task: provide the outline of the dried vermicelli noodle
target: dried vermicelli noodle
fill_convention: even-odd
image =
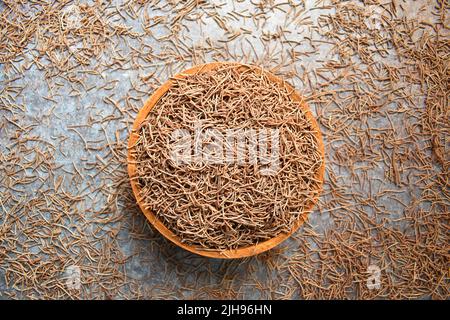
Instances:
[[[369,1],[270,1],[130,0],[110,1],[50,0],[46,1],[2,0],[0,10],[0,299],[403,299],[449,299],[449,247],[450,195],[449,191],[450,145],[449,97],[450,89],[450,1],[397,0]],[[164,80],[190,67],[218,60],[257,65],[294,84],[316,115],[325,144],[326,170],[321,196],[307,222],[285,242],[267,252],[245,259],[208,259],[174,246],[149,225],[130,186],[127,142],[137,112]],[[207,169],[224,169],[218,178],[228,193],[235,182],[223,177],[246,167],[214,165]],[[80,290],[67,285],[67,272],[78,265],[81,276]],[[194,163],[178,166],[192,177],[201,165]],[[251,129],[276,128],[266,123],[255,122]],[[149,138],[157,132],[153,125],[142,129]],[[208,252],[204,255],[228,257],[226,252]],[[188,199],[200,201],[193,186]],[[239,129],[238,120],[237,125],[227,124],[223,128]],[[190,229],[202,233],[202,223]],[[278,177],[267,175],[260,178],[271,181]],[[368,281],[378,274],[380,283]],[[213,99],[216,91],[217,82],[210,93]],[[249,199],[228,199],[237,202]]]
[[[180,78],[173,79],[173,84],[157,103],[140,127],[138,141],[132,150],[136,163],[136,177],[140,190],[141,203],[161,220],[163,224],[186,244],[206,249],[221,250],[248,247],[290,231],[303,219],[317,197],[321,186],[320,172],[323,166],[323,160],[319,145],[319,135],[301,102],[293,100],[290,89],[278,83],[271,81],[266,73],[256,68],[237,64],[226,64],[215,69]],[[174,132],[184,132],[193,149],[186,154],[189,161],[178,162],[173,158]],[[231,131],[236,139],[227,140]],[[203,154],[199,159],[197,152],[198,147]],[[212,144],[215,152],[207,153]],[[195,147],[199,137],[204,139]],[[216,132],[217,136],[206,133]],[[206,158],[205,154],[213,158]]]

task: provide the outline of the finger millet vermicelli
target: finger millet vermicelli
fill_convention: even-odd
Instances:
[[[293,100],[288,89],[269,80],[268,76],[251,67],[228,64],[217,69],[174,80],[173,85],[157,103],[140,128],[140,137],[136,145],[135,154],[137,166],[137,178],[143,203],[173,232],[185,243],[209,249],[227,249],[245,247],[273,238],[283,232],[289,232],[311,207],[313,200],[318,194],[321,182],[318,176],[323,160],[318,145],[318,133],[307,117],[301,103]],[[260,164],[228,162],[220,164],[207,162],[178,164],[171,159],[171,134],[176,130],[195,131],[199,126],[202,131],[211,128],[223,133],[231,129],[241,132],[279,130],[279,169],[273,174],[263,174],[259,168]],[[246,156],[249,160],[250,152],[247,147]]]

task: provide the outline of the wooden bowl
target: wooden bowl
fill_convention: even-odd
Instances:
[[[250,68],[259,72],[263,72],[272,81],[289,89],[292,99],[301,103],[301,106],[304,110],[308,119],[315,130],[319,148],[323,160],[323,164],[319,170],[316,178],[321,182],[319,191],[321,191],[325,169],[324,154],[324,147],[321,133],[318,125],[308,106],[300,95],[296,93],[293,87],[281,79],[266,71],[254,66],[231,62],[215,62],[202,65],[198,65],[174,76],[155,91],[145,104],[138,114],[133,125],[128,144],[128,171],[133,192],[142,211],[152,225],[165,237],[180,247],[192,252],[206,257],[217,258],[241,258],[256,255],[272,248],[284,241],[302,225],[318,200],[319,194],[314,198],[309,208],[305,211],[289,233],[282,233],[271,239],[252,246],[236,249],[220,251],[221,250],[206,250],[185,244],[180,241],[180,238],[171,231],[149,210],[143,205],[139,195],[140,188],[136,180],[136,168],[135,161],[132,150],[138,139],[140,126],[160,98],[169,90],[173,83],[172,79],[180,79],[193,74],[209,71],[224,65],[237,65],[246,68]]]

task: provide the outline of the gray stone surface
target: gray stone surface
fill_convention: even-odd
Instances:
[[[44,99],[49,93],[44,78],[46,69],[38,70],[35,65],[25,71],[23,77],[15,83],[27,86],[15,102],[27,107],[20,126],[34,125],[28,134],[38,136],[43,140],[55,144],[54,163],[61,168],[54,172],[55,178],[64,177],[62,186],[76,194],[84,194],[79,184],[76,190],[69,181],[75,173],[74,165],[81,170],[81,175],[94,175],[97,169],[89,171],[85,169],[87,162],[99,164],[99,156],[108,160],[107,149],[99,151],[86,150],[84,140],[70,126],[87,123],[89,119],[103,119],[110,113],[119,119],[76,129],[91,146],[105,145],[105,137],[115,142],[117,129],[121,140],[126,142],[132,119],[129,115],[123,116],[109,103],[105,103],[104,97],[110,96],[133,116],[158,83],[166,80],[168,76],[204,60],[197,56],[188,61],[183,63],[167,59],[161,62],[156,59],[142,68],[136,68],[128,64],[124,70],[101,70],[101,76],[83,74],[87,88],[93,86],[93,90],[85,91],[79,85],[80,96],[73,96],[69,83],[63,79],[56,80],[63,85],[54,95],[55,102]],[[160,235],[149,228],[137,209],[126,207],[126,198],[118,198],[116,203],[108,204],[108,188],[119,188],[125,194],[129,194],[128,183],[117,184],[117,177],[127,180],[126,172],[117,170],[113,180],[108,181],[108,173],[99,173],[97,177],[87,179],[91,186],[106,180],[104,194],[99,190],[85,196],[83,205],[86,212],[86,219],[94,218],[94,212],[103,208],[117,207],[114,214],[120,216],[123,226],[120,230],[118,243],[125,256],[140,253],[129,258],[125,265],[126,275],[140,283],[143,295],[151,296],[150,289],[159,285],[167,290],[173,289],[171,297],[188,297],[195,293],[192,289],[199,285],[204,288],[219,289],[234,281],[253,282],[253,286],[241,288],[244,297],[256,299],[276,296],[274,292],[255,290],[257,280],[266,284],[276,280],[278,275],[268,269],[263,260],[251,259],[244,261],[224,261],[197,257],[165,242]],[[286,26],[286,13],[280,10],[269,10],[264,14],[269,17],[265,27],[257,27],[251,19],[240,19],[230,20],[230,28],[243,27],[250,31],[246,37],[253,45],[258,56],[254,55],[248,43],[240,38],[229,43],[229,50],[239,57],[240,47],[245,46],[244,51],[249,53],[249,58],[240,56],[241,60],[269,67],[288,56],[287,46],[281,47],[280,41],[274,40],[270,47],[265,47],[258,39],[265,33],[275,33],[280,26],[289,30],[291,39],[303,43],[296,50],[311,50],[304,37],[310,35],[309,27],[295,22]],[[204,15],[202,19],[194,19],[203,10],[196,10],[188,16],[194,18],[177,34],[191,47],[202,47],[207,39],[219,46],[224,45],[219,41],[228,38],[213,20]],[[12,117],[8,111],[0,109],[0,152],[4,154],[11,152],[15,129],[13,124],[6,122],[5,117]],[[294,70],[301,76],[303,68],[310,70],[319,65],[321,60],[333,58],[328,45],[324,43],[319,50],[297,62]],[[320,214],[313,212],[308,219],[310,224],[318,233],[326,229],[330,218],[328,213]],[[319,14],[332,13],[334,9],[315,9],[315,1],[305,1],[305,17],[310,16],[311,25],[316,25]],[[144,39],[155,55],[165,53],[167,43],[158,41],[151,37],[143,35]],[[142,223],[144,240],[132,239],[128,223]],[[34,198],[40,183],[38,181],[23,188],[19,196]],[[142,32],[141,23],[143,19],[141,14],[138,20],[129,18],[124,23],[137,32]],[[237,12],[258,11],[250,1],[235,4]],[[403,207],[391,199],[386,199],[385,208],[391,212],[401,211]],[[289,79],[301,93],[307,90],[298,76]],[[167,35],[167,29],[161,26],[152,28],[154,38]],[[218,12],[234,11],[232,1],[216,1],[210,3],[227,3]],[[380,168],[371,172],[374,177],[383,177],[387,168],[380,162]],[[4,81],[12,72],[5,70],[5,65],[0,65],[0,82]],[[149,86],[142,85],[140,78],[155,73],[154,78]],[[148,94],[139,94],[132,90],[132,83],[140,83],[142,90],[147,90]],[[113,53],[112,48],[107,48],[99,61],[107,62]],[[112,90],[97,89],[112,80],[119,80]],[[5,290],[14,290],[6,287],[2,274],[0,274],[0,298]],[[194,283],[202,272],[212,274],[199,284]],[[126,55],[131,49],[121,40],[118,47]],[[167,14],[148,8],[150,17]],[[209,52],[205,57],[206,62],[220,58]],[[290,239],[284,247],[288,249],[295,247],[295,239]],[[131,107],[122,99],[128,95],[138,98],[130,101]],[[374,125],[387,126],[389,121],[378,119]],[[412,16],[419,5],[415,2],[410,5]],[[0,207],[0,227],[6,213]],[[38,174],[46,179],[49,173],[39,169]],[[168,250],[158,250],[157,246],[170,246]],[[275,52],[273,59],[267,59],[268,52]],[[393,116],[391,120],[399,125],[401,120]],[[137,45],[137,40],[129,39],[129,45]],[[16,62],[17,66],[26,64],[26,60]],[[44,216],[50,218],[52,213],[44,211]],[[125,297],[120,292],[112,298]],[[405,203],[410,200],[405,192]],[[37,248],[36,254],[44,256]],[[38,144],[45,151],[44,143]],[[281,74],[289,68],[280,69]],[[29,49],[36,44],[30,43]],[[373,188],[378,187],[375,181]],[[67,139],[62,141],[64,135]]]

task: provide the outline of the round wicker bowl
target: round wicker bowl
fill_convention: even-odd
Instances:
[[[185,244],[181,242],[180,238],[171,231],[149,210],[143,206],[139,195],[140,188],[136,180],[136,168],[135,161],[132,150],[138,139],[139,135],[139,129],[141,124],[158,101],[170,88],[173,84],[172,80],[168,80],[154,92],[139,112],[134,122],[128,144],[128,171],[133,192],[142,211],[151,224],[165,237],[180,247],[192,252],[206,257],[217,258],[242,258],[259,254],[276,246],[285,240],[297,230],[304,222],[307,218],[308,213],[312,210],[318,200],[318,196],[314,198],[312,204],[304,213],[289,233],[282,233],[271,239],[252,246],[229,250],[206,250]],[[254,66],[230,62],[215,62],[202,65],[198,65],[172,77],[176,79],[184,78],[189,75],[213,70],[225,64],[233,64],[238,65],[244,68],[249,68],[266,74],[270,80],[289,89],[293,100],[301,102],[301,107],[305,110],[306,115],[316,132],[320,152],[324,161],[324,147],[321,133],[318,124],[304,100],[290,85],[281,79],[266,71]],[[325,161],[318,172],[316,179],[322,182],[320,190],[322,186],[325,168]]]

